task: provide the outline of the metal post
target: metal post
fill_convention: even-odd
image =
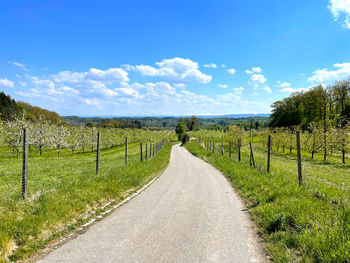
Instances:
[[[270,162],[271,146],[271,135],[268,135],[268,140],[267,147],[268,145],[267,160],[267,172],[270,172]]]
[[[127,168],[128,164],[128,139],[129,138],[125,137],[125,165]]]

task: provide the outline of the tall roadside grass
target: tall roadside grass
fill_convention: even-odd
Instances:
[[[50,164],[57,166],[65,176],[59,180],[55,181],[55,174],[51,175],[54,182],[54,187],[50,186],[49,190],[41,191],[33,194],[25,201],[21,201],[19,193],[14,187],[13,193],[3,194],[3,198],[0,203],[0,262],[15,261],[26,258],[34,254],[53,240],[62,235],[79,227],[87,221],[89,216],[93,212],[98,213],[100,208],[110,202],[118,203],[124,199],[133,192],[141,187],[163,171],[169,163],[171,147],[169,144],[165,144],[162,150],[150,160],[140,163],[136,145],[130,149],[131,159],[127,168],[116,163],[121,162],[117,157],[124,154],[122,149],[108,150],[101,154],[101,164],[102,168],[99,175],[95,175],[93,161],[94,156],[86,155],[74,156],[70,158],[57,158]],[[45,175],[45,167],[49,165],[49,160],[43,159],[44,163],[42,168],[39,162],[32,161],[32,167],[33,177],[37,170],[36,180],[38,184],[42,181],[46,182]],[[13,167],[9,166],[9,170],[17,168],[17,161],[14,161]],[[85,162],[82,158],[88,158]]]
[[[253,168],[249,166],[249,155],[244,151],[242,156],[243,162],[239,163],[229,158],[225,155],[211,153],[193,140],[184,145],[190,152],[219,169],[232,183],[234,187],[245,201],[248,209],[257,226],[260,234],[265,242],[265,248],[267,252],[275,262],[350,262],[350,224],[349,189],[344,189],[343,185],[338,185],[336,177],[333,184],[330,179],[332,169],[336,175],[337,167],[329,164],[317,165],[311,162],[307,164],[308,173],[312,173],[313,177],[299,189],[297,177],[290,170],[292,166],[296,166],[295,159],[285,156],[277,156],[280,158],[274,159],[273,173],[267,173],[262,169]],[[350,179],[349,171],[343,170],[344,181],[347,185]],[[321,182],[326,181],[330,183],[314,184],[314,179],[318,175]],[[325,165],[328,172],[328,178],[324,178]],[[259,155],[258,159],[264,157]]]

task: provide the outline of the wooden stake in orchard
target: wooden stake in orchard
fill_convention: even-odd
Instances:
[[[300,138],[300,131],[296,131],[296,138],[297,154],[297,158],[298,172],[298,176],[299,186],[302,186],[303,182],[302,181],[302,172],[301,155]]]
[[[268,141],[267,145],[268,149],[267,156],[267,172],[270,172],[270,161],[271,145],[271,135],[268,135]]]
[[[101,139],[100,136],[100,132],[98,132],[97,137],[97,147],[96,162],[96,174],[100,173],[99,172],[99,168],[100,154],[100,143]]]
[[[255,166],[255,162],[254,157],[252,144],[250,141],[249,145],[250,143],[250,149],[251,157],[251,161],[253,165],[253,167],[257,167]]]
[[[27,130],[25,129],[23,129],[23,160],[22,179],[22,198],[25,199],[26,197],[27,188],[28,172],[28,139]]]
[[[125,165],[127,168],[128,164],[128,139],[129,138],[125,137]]]

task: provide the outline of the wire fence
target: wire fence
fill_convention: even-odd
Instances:
[[[165,138],[156,142],[128,142],[126,136],[124,144],[112,147],[107,147],[101,150],[96,140],[96,147],[85,152],[79,151],[72,153],[67,150],[63,150],[60,155],[57,155],[54,150],[48,151],[41,155],[38,150],[29,149],[24,135],[23,142],[23,146],[17,157],[17,153],[3,148],[0,155],[0,201],[5,202],[13,200],[18,200],[22,195],[22,198],[35,198],[35,196],[47,191],[54,191],[60,185],[70,183],[77,179],[80,176],[92,177],[95,176],[102,176],[111,172],[115,169],[122,168],[135,165],[137,163],[146,161],[154,157],[163,147],[165,143]]]

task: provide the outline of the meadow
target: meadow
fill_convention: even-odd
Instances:
[[[205,148],[203,138],[200,144],[193,139],[186,144],[186,148],[195,155],[203,159],[217,168],[231,181],[233,186],[243,198],[252,217],[255,221],[259,232],[264,241],[265,249],[275,262],[350,262],[350,180],[349,165],[342,164],[339,156],[330,156],[326,162],[322,160],[322,154],[315,154],[314,159],[306,152],[302,152],[303,178],[303,186],[299,187],[295,150],[282,152],[282,148],[278,153],[274,148],[271,157],[271,173],[266,172],[267,159],[266,136],[258,136],[253,138],[253,145],[256,168],[250,166],[250,149],[247,142],[241,147],[241,162],[238,162],[238,155],[234,146],[230,160],[228,152],[229,148],[227,141],[224,142],[224,156],[221,150],[221,136],[217,136],[214,140],[215,149],[214,154]]]
[[[145,160],[145,143],[143,143],[143,162],[140,161],[140,143],[133,143],[128,144],[128,166],[125,168],[125,145],[103,148],[100,153],[100,172],[96,176],[96,151],[76,150],[73,155],[70,149],[62,149],[59,156],[55,149],[48,149],[41,154],[37,149],[33,148],[29,154],[28,177],[28,189],[26,201],[21,199],[21,191],[22,158],[17,155],[7,148],[2,148],[0,152],[1,157],[0,164],[0,262],[15,261],[32,256],[59,237],[76,229],[87,222],[92,215],[96,216],[103,212],[101,208],[107,204],[112,205],[118,203],[158,175],[167,167],[171,148],[169,144],[165,144],[155,157],[150,159],[148,146],[148,160]]]

